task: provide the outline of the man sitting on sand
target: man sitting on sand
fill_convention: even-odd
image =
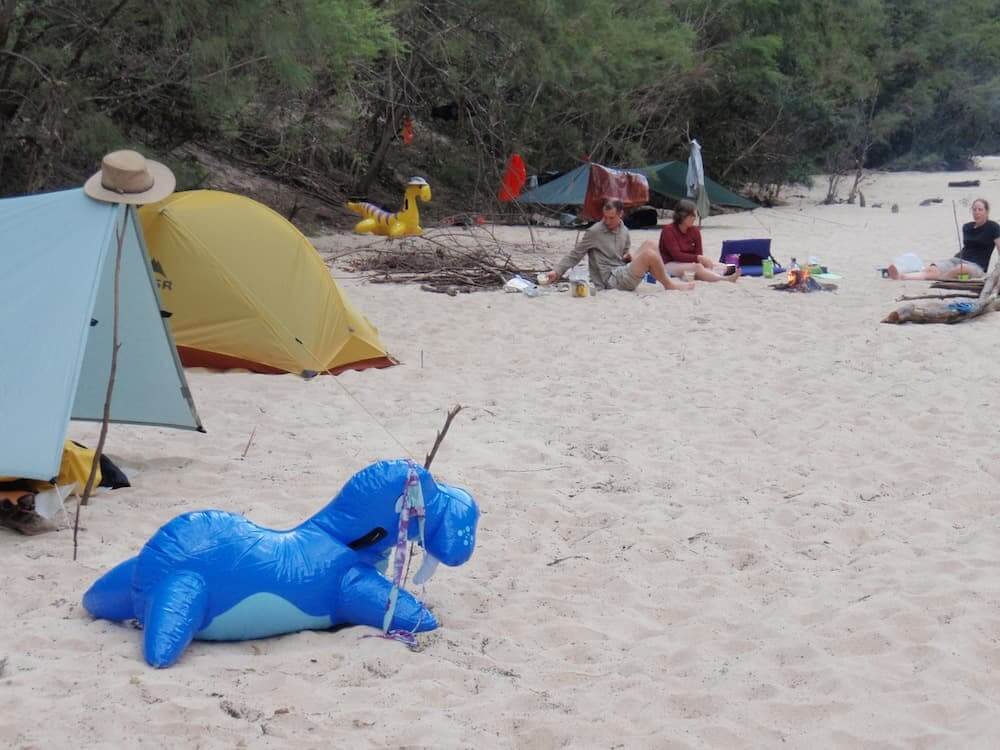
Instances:
[[[603,218],[586,231],[573,249],[546,274],[548,283],[554,283],[581,260],[584,255],[588,256],[590,280],[599,289],[635,290],[648,271],[666,290],[690,290],[694,284],[672,280],[666,271],[654,242],[646,241],[635,254],[631,255],[629,233],[622,220],[624,207],[622,201],[617,199],[605,199],[603,206]]]
[[[970,279],[982,278],[988,268],[994,248],[1000,248],[1000,225],[989,219],[989,203],[984,199],[980,198],[973,201],[971,209],[974,220],[963,225],[962,229],[963,245],[962,250],[952,258],[934,262],[920,271],[912,273],[901,273],[895,265],[890,265],[887,270],[889,277],[898,280],[954,280],[967,273]]]
[[[696,204],[690,200],[682,199],[676,205],[673,215],[673,222],[662,229],[659,241],[659,253],[667,271],[671,275],[683,277],[684,273],[691,272],[697,280],[709,282],[726,281],[736,282],[740,275],[739,267],[727,272],[726,266],[715,263],[703,254],[702,241],[699,228],[695,226],[698,215]]]

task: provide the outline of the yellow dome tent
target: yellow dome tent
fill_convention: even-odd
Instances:
[[[269,208],[246,197],[218,191],[202,190],[176,193],[161,202],[143,207],[139,214],[163,308],[170,314],[169,322],[183,364],[221,368],[240,367],[259,372],[289,372],[306,375],[393,365],[379,339],[377,329],[350,304],[311,243],[289,222]]]

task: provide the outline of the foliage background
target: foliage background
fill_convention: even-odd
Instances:
[[[655,0],[437,0],[164,0],[0,0],[0,194],[11,195],[76,185],[97,168],[101,154],[118,147],[136,147],[171,164],[182,188],[198,186],[209,177],[204,154],[261,175],[334,207],[348,195],[396,195],[400,179],[416,172],[430,176],[443,203],[467,209],[492,201],[505,159],[517,150],[533,172],[569,169],[586,157],[609,164],[639,164],[686,157],[688,137],[698,137],[705,149],[708,172],[717,179],[764,194],[819,171],[851,176],[866,167],[944,168],[965,166],[972,154],[996,151],[1000,137],[1000,2],[990,0]],[[414,120],[415,143],[404,146],[399,135],[405,117]]]

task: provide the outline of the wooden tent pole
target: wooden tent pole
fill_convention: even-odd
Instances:
[[[119,340],[120,276],[124,239],[131,212],[131,208],[124,206],[124,218],[119,231],[116,223],[116,238],[117,242],[115,262],[113,296],[113,347],[111,355],[110,371],[99,437],[87,482],[84,491],[77,504],[75,515],[73,533],[73,560],[77,561],[78,547],[78,535],[81,506],[88,504],[95,480],[107,434],[117,365],[117,356],[121,345]]]

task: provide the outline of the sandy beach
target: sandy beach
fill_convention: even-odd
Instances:
[[[889,282],[875,270],[905,251],[933,260],[956,252],[952,200],[963,223],[975,196],[995,200],[993,219],[1000,218],[1000,159],[984,159],[979,172],[874,174],[863,188],[869,207],[818,205],[824,186],[790,189],[786,207],[708,217],[702,232],[710,255],[728,238],[771,237],[777,259],[816,257],[841,277],[836,293],[784,294],[759,278],[668,293],[653,285],[580,299],[556,291],[534,298],[497,291],[447,297],[408,286],[370,284],[333,264],[338,283],[376,326],[399,366],[312,379],[189,369],[189,380],[207,435],[112,425],[106,449],[132,480],[133,488],[98,494],[83,511],[79,561],[73,564],[71,530],[27,538],[0,528],[0,748],[373,748],[990,748],[1000,745],[1000,531],[994,507],[1000,475],[996,386],[1000,314],[953,326],[881,325],[899,295],[926,293],[926,282]],[[158,527],[179,513],[204,508],[230,510],[277,529],[296,525],[323,505],[351,474],[376,459],[409,456],[422,461],[452,404],[465,405],[434,462],[435,475],[471,491],[482,510],[477,551],[468,565],[441,570],[421,595],[442,623],[416,654],[361,627],[237,643],[193,643],[176,666],[159,672],[144,664],[139,630],[90,618],[79,599],[100,573],[133,554]],[[574,231],[539,228],[538,268],[552,263],[574,243]],[[363,240],[345,233],[314,240],[327,255]],[[98,427],[73,423],[69,436],[94,446]],[[528,243],[527,228],[496,228],[507,242]],[[981,179],[981,188],[947,188],[948,180]],[[633,231],[633,247],[659,230]]]

